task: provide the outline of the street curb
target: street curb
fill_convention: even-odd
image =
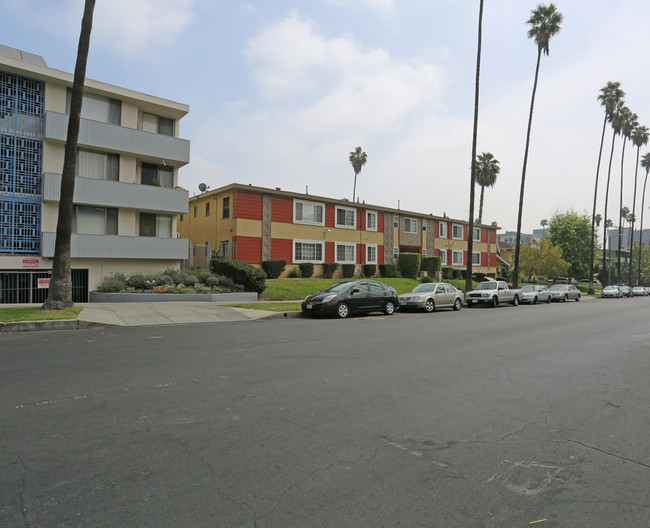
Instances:
[[[271,315],[265,318],[266,319],[281,319],[298,318],[302,318],[303,316],[302,312],[300,311],[290,311],[286,312],[280,312],[274,313]]]
[[[74,320],[47,320],[45,321],[24,321],[0,323],[0,333],[10,333],[59,330],[67,330],[91,328],[100,328],[108,326],[107,324],[86,321]]]

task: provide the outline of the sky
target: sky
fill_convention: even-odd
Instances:
[[[191,141],[191,163],[179,170],[179,183],[196,195],[201,182],[213,189],[235,182],[335,198],[352,198],[354,175],[348,154],[360,145],[368,156],[357,181],[357,196],[368,204],[468,220],[479,0],[97,0],[86,77],[188,104],[191,112],[181,121],[180,136]],[[590,0],[556,0],[555,5],[565,18],[560,32],[550,42],[550,55],[542,57],[535,103],[526,176],[522,231],[529,233],[557,212],[591,213],[604,111],[596,98],[608,81],[620,81],[626,103],[639,117],[639,123],[650,127],[647,66],[650,62],[650,3],[645,0]],[[527,20],[538,3],[521,0],[485,0],[484,9],[477,153],[492,152],[502,168],[494,187],[485,190],[483,223],[497,222],[503,231],[516,229],[525,140],[537,53],[536,43],[527,38]],[[43,56],[49,67],[73,72],[84,0],[0,0],[4,23],[0,43]],[[621,140],[616,139],[607,217],[616,217],[621,177]],[[632,208],[636,150],[628,141],[623,168],[624,204]],[[597,212],[603,213],[611,134],[608,126],[602,165]],[[645,170],[639,170],[637,218]],[[480,192],[477,186],[475,216]]]

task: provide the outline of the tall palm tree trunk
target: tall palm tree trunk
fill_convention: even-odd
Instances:
[[[633,201],[632,208],[632,219],[630,225],[629,247],[630,249],[629,274],[628,280],[630,288],[634,287],[633,286],[632,282],[632,259],[633,237],[635,222],[635,209],[637,189],[637,183],[638,171],[640,152],[640,147],[637,148],[636,166],[635,168],[634,183]],[[637,277],[637,286],[639,283]]]
[[[476,162],[476,156],[478,125],[479,98],[480,76],[481,46],[482,48],[482,25],[483,7],[484,1],[480,0],[479,12],[477,44],[477,56],[475,82],[474,120],[473,125],[472,154],[470,186],[469,223],[468,229],[467,256],[465,284],[465,292],[470,291],[472,287],[473,263],[473,233],[474,221]]]
[[[79,132],[83,90],[89,46],[95,0],[86,0],[81,25],[71,98],[70,113],[64,155],[64,160],[61,184],[55,247],[51,280],[47,299],[43,305],[43,309],[61,309],[73,305],[72,298],[71,263],[71,239],[74,191],[77,155],[77,145]]]
[[[623,142],[621,164],[620,194],[619,207],[619,227],[618,246],[617,269],[617,279],[620,283],[622,282],[621,271],[621,261],[622,239],[623,235],[622,224],[626,220],[622,218],[623,198],[623,178],[624,160],[626,141],[627,138],[624,135]]]
[[[611,173],[611,169],[613,160],[613,156],[615,143],[616,133],[613,133],[612,143],[609,162],[608,167],[608,173],[605,196],[604,217],[603,223],[604,227],[603,248],[603,275],[606,268],[606,260],[607,238],[607,221],[608,199],[610,185]],[[610,264],[611,267],[611,261]]]
[[[482,214],[484,199],[484,194],[485,186],[481,186],[480,202],[479,209],[479,214],[478,219],[479,223],[482,223]]]
[[[359,174],[355,171],[354,183],[353,190],[353,198],[352,202],[354,203],[355,202],[356,188],[357,174]]]
[[[519,284],[519,263],[521,232],[521,226],[523,207],[526,171],[532,121],[536,91],[538,80],[539,69],[542,51],[542,47],[538,47],[538,53],[535,74],[533,89],[531,100],[524,156],[520,191],[518,213],[515,253],[514,272],[513,284],[514,288],[518,288]]]
[[[597,198],[599,178],[599,172],[601,161],[605,135],[607,120],[607,112],[605,112],[605,116],[603,124],[597,167],[595,182],[592,214],[591,231],[591,248],[590,271],[589,294],[594,294],[595,291],[593,283],[594,265],[595,243],[595,219],[597,202]]]
[[[644,181],[641,210],[640,229],[639,251],[638,260],[638,269],[637,267],[638,282],[639,286],[641,283],[641,261],[643,242],[642,244],[643,232],[643,222],[644,216],[645,200],[646,186],[648,178],[648,173],[646,170],[646,175]]]

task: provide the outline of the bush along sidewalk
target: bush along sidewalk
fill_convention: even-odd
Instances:
[[[228,277],[236,284],[242,285],[248,291],[260,293],[265,290],[267,274],[263,271],[249,264],[238,261],[221,258],[213,258],[210,263],[210,268],[214,273]]]

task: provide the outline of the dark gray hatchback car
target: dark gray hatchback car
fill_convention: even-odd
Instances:
[[[374,280],[362,279],[361,280],[343,281],[332,284],[326,288],[305,298],[302,304],[302,313],[308,315],[335,315],[339,318],[345,318],[354,313],[382,312],[391,316],[399,305],[398,295],[395,289],[383,283]]]

